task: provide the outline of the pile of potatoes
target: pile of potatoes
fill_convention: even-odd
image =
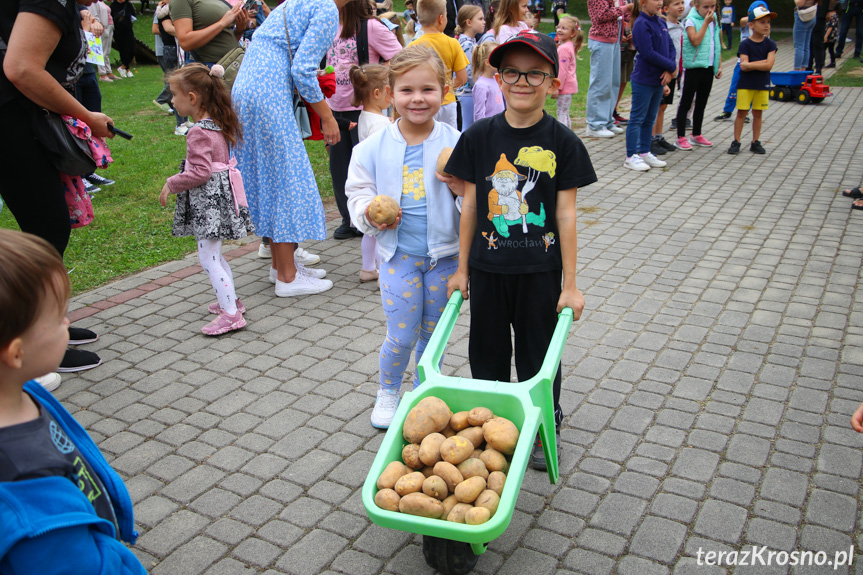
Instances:
[[[519,430],[510,420],[494,415],[490,409],[481,407],[453,414],[445,402],[435,397],[425,397],[407,414],[402,434],[408,443],[402,450],[402,461],[391,462],[377,480],[376,505],[383,509],[419,516],[475,525],[484,523],[494,516],[499,504],[509,465],[508,457],[513,454],[519,438]]]

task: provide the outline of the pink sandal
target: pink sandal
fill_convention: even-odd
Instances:
[[[241,312],[238,311],[236,314],[232,315],[222,312],[213,320],[201,329],[202,333],[209,336],[214,336],[223,334],[232,331],[238,330],[246,326],[246,322]]]
[[[217,314],[221,313],[222,309],[217,301],[209,305],[208,308],[209,313],[213,314]],[[246,309],[239,299],[237,299],[236,302],[238,312],[243,314],[246,313]]]

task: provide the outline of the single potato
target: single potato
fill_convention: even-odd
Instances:
[[[486,480],[479,476],[475,476],[465,480],[456,486],[454,494],[459,501],[463,503],[473,503],[482,491],[486,490]]]
[[[441,477],[432,475],[432,476],[425,478],[422,487],[422,492],[441,501],[447,497],[449,493],[446,483]]]
[[[484,463],[479,459],[473,458],[469,458],[458,465],[457,468],[462,475],[464,479],[468,479],[477,476],[487,480],[489,473]]]
[[[500,471],[494,471],[489,474],[487,482],[487,488],[497,493],[500,497],[503,491],[506,479],[506,475]]]
[[[482,426],[487,421],[494,417],[493,413],[490,409],[483,407],[475,407],[468,412],[468,422],[473,426]]]
[[[389,225],[394,223],[398,216],[399,208],[398,202],[389,196],[381,195],[377,195],[372,200],[368,209],[371,220],[378,224],[385,224]]]
[[[407,442],[420,444],[427,435],[444,430],[452,415],[451,411],[444,401],[432,396],[422,398],[407,414],[403,427],[403,436]]]
[[[483,424],[484,437],[488,446],[500,452],[505,455],[513,455],[519,438],[519,432],[515,424],[506,418],[498,417],[494,417]]]
[[[422,491],[421,490],[425,477],[421,472],[412,472],[400,478],[395,484],[394,489],[399,495],[403,497],[408,494]]]
[[[444,147],[441,151],[438,158],[436,166],[436,170],[443,176],[451,176],[445,170],[446,165],[454,149],[450,147]]]
[[[399,510],[399,502],[401,498],[393,489],[382,489],[376,493],[374,499],[375,503],[379,508],[391,511],[398,512]]]
[[[411,443],[405,445],[402,451],[402,458],[405,464],[410,468],[414,470],[422,469],[424,465],[420,458],[420,445]]]
[[[469,457],[473,453],[474,447],[473,443],[466,438],[456,435],[445,440],[440,447],[440,455],[443,460],[452,464],[457,465]]]
[[[416,492],[403,496],[399,502],[399,511],[407,514],[436,519],[440,518],[443,512],[443,506],[440,501],[423,493]]]
[[[447,439],[445,436],[439,433],[431,433],[425,437],[420,445],[419,457],[425,466],[434,466],[437,462],[441,460],[440,449],[441,444]]]
[[[465,515],[465,523],[471,525],[479,525],[485,523],[490,519],[491,515],[488,509],[481,507],[472,507]]]
[[[473,426],[462,430],[457,433],[458,436],[464,437],[472,443],[474,448],[478,448],[485,442],[483,428],[480,426]]]
[[[464,480],[464,478],[458,470],[457,467],[445,461],[441,461],[434,465],[434,475],[441,477],[446,482],[448,490],[452,494],[454,491],[456,486]]]
[[[445,520],[452,522],[461,523],[465,523],[465,514],[473,507],[469,504],[465,503],[457,503],[450,512]]]
[[[508,467],[508,463],[505,456],[498,451],[492,448],[486,448],[479,457],[482,460],[489,472],[498,471],[506,471]]]
[[[494,491],[490,489],[486,489],[478,496],[474,503],[475,507],[482,507],[488,509],[492,518],[497,511],[500,501],[500,496]]]
[[[452,509],[459,503],[455,495],[450,495],[442,501],[443,508],[443,512],[440,517],[446,521]]]
[[[465,429],[471,425],[468,422],[468,416],[469,412],[465,411],[455,413],[451,418],[450,423],[450,428],[457,432]]]
[[[412,470],[399,461],[393,461],[387,465],[377,481],[377,488],[380,489],[393,488],[399,478],[411,472]]]

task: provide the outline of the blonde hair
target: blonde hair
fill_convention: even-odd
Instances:
[[[389,82],[391,87],[395,87],[395,83],[400,76],[416,68],[423,66],[427,66],[432,70],[439,82],[443,91],[448,83],[446,76],[446,69],[440,57],[435,50],[428,46],[424,45],[420,45],[410,44],[390,60],[389,65]]]
[[[570,22],[575,32],[573,38],[569,41],[574,44],[574,48],[576,53],[580,51],[583,45],[584,38],[579,19],[572,15],[566,14],[559,19],[559,23],[566,21]]]
[[[446,14],[446,0],[418,0],[416,8],[417,16],[419,21],[422,26],[434,25],[437,21],[438,17]]]
[[[363,66],[353,65],[349,71],[349,77],[353,87],[353,96],[351,102],[352,106],[359,107],[363,105],[372,95],[375,89],[384,90],[387,85],[389,80],[387,67],[379,64],[368,64]]]
[[[482,14],[482,10],[479,6],[468,4],[460,8],[457,15],[457,26],[455,29],[455,34],[458,35],[464,33],[467,21],[475,18],[478,14]]]
[[[503,25],[516,26],[521,19],[522,12],[519,4],[519,0],[501,0],[499,10],[495,13],[493,29],[495,37],[497,37]]]
[[[473,75],[472,80],[475,84],[477,78],[483,75],[487,67],[492,67],[487,62],[491,52],[499,45],[495,42],[491,41],[486,41],[474,48],[472,55],[472,71]]]

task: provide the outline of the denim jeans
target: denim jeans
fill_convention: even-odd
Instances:
[[[845,14],[841,20],[836,51],[836,59],[840,57],[844,49],[845,42],[851,25],[852,20],[856,19],[856,34],[855,51],[854,56],[858,58],[861,54],[861,46],[863,46],[863,2],[851,2]]]
[[[802,69],[806,67],[809,61],[811,38],[816,22],[814,18],[807,22],[801,21],[798,14],[795,10],[793,32],[794,56],[794,63],[793,67],[796,69]]]
[[[732,113],[736,109],[737,85],[739,81],[740,71],[740,62],[738,60],[733,71],[729,90],[723,110],[726,113]]]
[[[590,53],[590,76],[587,97],[587,126],[592,130],[599,130],[614,127],[613,113],[620,85],[620,42],[610,43],[589,39],[588,46]]]
[[[662,97],[663,89],[662,85],[656,86],[630,81],[632,94],[630,117],[626,129],[626,154],[629,158],[637,153],[648,153],[650,150],[653,128]]]

